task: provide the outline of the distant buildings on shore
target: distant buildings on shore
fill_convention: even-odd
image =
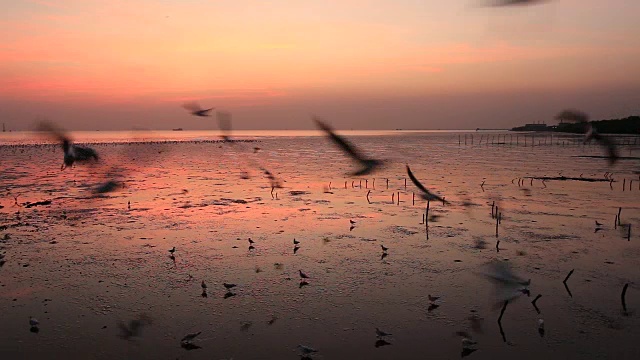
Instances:
[[[620,119],[590,121],[593,127],[600,133],[620,134],[640,134],[640,116],[631,116],[626,118]],[[550,126],[542,122],[538,123],[531,123],[512,128],[511,131],[546,131],[572,133],[584,133],[585,129],[585,125],[583,123],[563,122],[562,121],[557,125]]]

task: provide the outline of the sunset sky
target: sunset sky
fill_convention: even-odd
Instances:
[[[616,0],[550,0],[533,6],[484,7],[489,0],[274,0],[270,1],[222,0],[0,0],[0,120],[12,129],[29,129],[37,118],[46,118],[76,130],[148,128],[216,129],[215,120],[190,117],[180,104],[192,100],[232,112],[236,129],[304,129],[313,127],[309,114],[318,114],[342,129],[440,129],[503,128],[538,120],[551,122],[554,115],[565,107],[579,108],[597,118],[612,118],[640,114],[640,1]]]

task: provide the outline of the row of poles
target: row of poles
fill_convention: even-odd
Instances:
[[[583,142],[583,136],[569,136],[565,135],[561,136],[552,134],[514,134],[486,134],[481,134],[479,140],[472,134],[458,134],[459,145],[502,145],[531,146],[554,145],[554,137],[555,139],[555,145],[562,146],[586,146]],[[617,145],[640,145],[640,136],[617,136],[616,141]],[[591,142],[592,146],[595,142]]]

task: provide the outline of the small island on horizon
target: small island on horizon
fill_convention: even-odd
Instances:
[[[619,119],[597,120],[589,121],[591,124],[598,132],[606,134],[640,134],[640,116],[630,116],[625,118]],[[523,126],[514,127],[509,131],[544,131],[553,132],[576,133],[584,133],[584,124],[581,123],[565,122],[561,120],[557,125],[548,125],[544,123],[530,123]]]

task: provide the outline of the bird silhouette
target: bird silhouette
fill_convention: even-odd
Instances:
[[[423,199],[428,200],[437,200],[443,202],[444,204],[448,204],[449,202],[439,196],[432,193],[421,184],[414,175],[411,171],[409,165],[406,165],[407,173],[409,177],[416,187],[422,191],[420,195]]]
[[[386,162],[383,160],[371,159],[362,154],[355,146],[342,137],[336,134],[332,128],[317,117],[312,117],[317,126],[327,134],[332,141],[355,161],[361,165],[360,169],[350,174],[353,176],[360,176],[370,174],[382,166]]]
[[[210,116],[210,112],[216,107],[213,107],[208,109],[204,109],[196,102],[189,102],[191,103],[187,103],[183,104],[183,108],[187,109],[192,115],[202,117],[206,117]]]

